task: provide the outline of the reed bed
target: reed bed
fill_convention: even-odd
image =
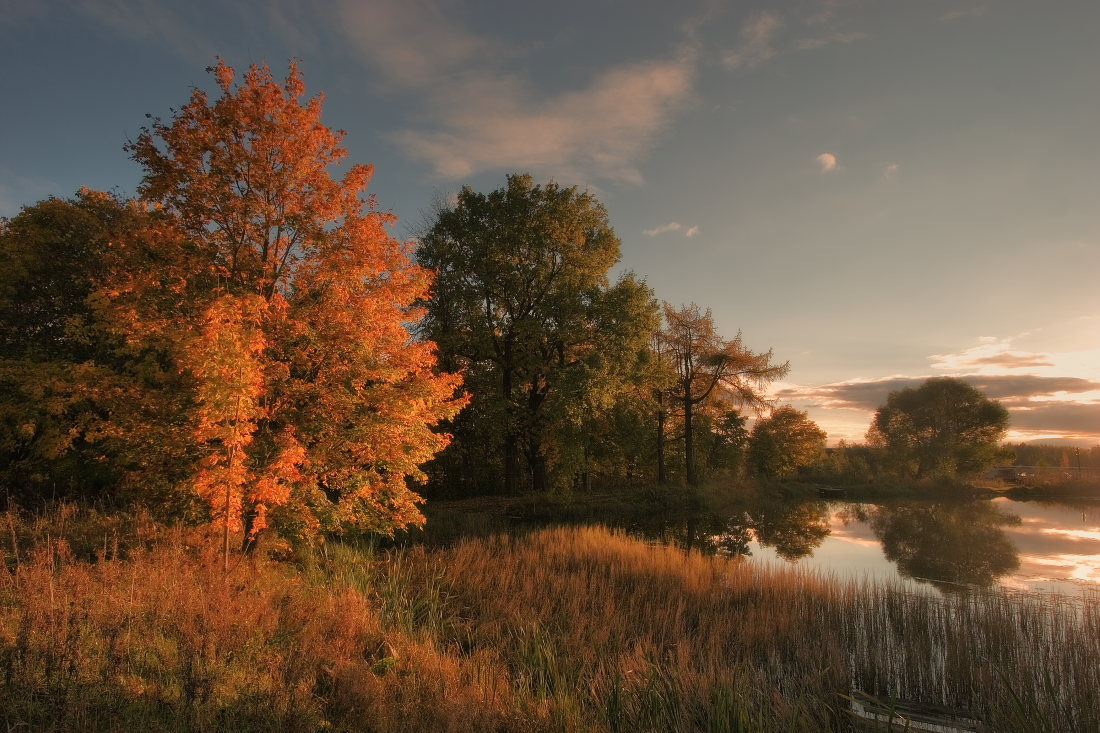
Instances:
[[[8,552],[0,584],[0,717],[9,728],[149,730],[588,731],[818,731],[855,729],[847,700],[854,687],[880,697],[942,705],[967,713],[993,731],[1083,731],[1100,729],[1100,601],[1096,598],[1034,597],[995,592],[940,597],[910,593],[901,586],[841,583],[829,577],[652,545],[602,527],[554,529],[461,542],[451,548],[380,551],[337,544],[291,562],[250,558],[226,577],[200,537],[166,533],[155,542],[90,562],[74,556],[67,542],[51,538]]]

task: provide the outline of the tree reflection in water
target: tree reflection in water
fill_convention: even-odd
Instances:
[[[1019,565],[1018,551],[1001,527],[1019,525],[1021,521],[1017,515],[1004,512],[988,502],[971,502],[962,504],[935,504],[913,503],[875,507],[869,511],[871,528],[882,543],[886,558],[896,563],[900,575],[933,584],[942,590],[952,590],[967,585],[989,586],[998,578],[1017,569]]]
[[[826,502],[792,503],[772,500],[730,517],[722,529],[706,538],[706,543],[713,552],[729,555],[751,555],[750,543],[754,538],[761,546],[774,548],[779,556],[792,562],[811,554],[830,533],[829,514]]]
[[[811,554],[819,546],[830,533],[828,506],[823,502],[807,502],[796,505],[786,504],[766,505],[752,513],[752,529],[760,545],[773,547],[779,556],[792,562]]]

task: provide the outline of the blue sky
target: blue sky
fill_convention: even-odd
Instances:
[[[833,438],[861,439],[875,405],[891,390],[937,375],[964,375],[1011,407],[1015,439],[1075,437],[1100,442],[1100,143],[1100,3],[1082,0],[807,0],[788,2],[464,2],[444,0],[171,2],[148,0],[0,0],[0,57],[7,72],[0,81],[0,216],[50,195],[69,196],[81,186],[132,193],[141,173],[121,150],[152,114],[164,117],[186,101],[191,86],[214,87],[204,70],[218,55],[237,68],[265,61],[280,75],[290,57],[300,58],[308,88],[326,92],[326,124],[346,130],[350,161],[376,165],[372,192],[401,218],[396,233],[408,236],[434,201],[468,183],[480,190],[497,189],[512,170],[589,187],[604,201],[623,244],[622,267],[645,277],[661,299],[710,307],[721,330],[793,364],[789,380],[775,389],[778,399],[809,410]]]

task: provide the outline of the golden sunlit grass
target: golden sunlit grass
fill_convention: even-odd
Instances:
[[[842,584],[822,577],[654,546],[602,528],[549,529],[527,535],[466,541],[448,549],[376,553],[337,544],[295,563],[247,559],[226,578],[215,553],[187,548],[200,538],[172,532],[94,563],[75,560],[64,542],[43,538],[29,551],[23,524],[8,514],[13,544],[0,585],[0,714],[9,728],[220,730],[534,731],[793,731],[848,730],[847,697],[854,686],[876,695],[936,703],[963,710],[999,731],[1089,730],[1100,707],[1100,603],[1059,601],[994,593],[939,599],[888,586]]]

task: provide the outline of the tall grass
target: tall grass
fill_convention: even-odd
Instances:
[[[466,541],[446,549],[377,550],[338,545],[294,562],[248,559],[226,577],[200,537],[169,533],[153,543],[91,562],[75,558],[65,542],[52,537],[7,553],[7,572],[0,575],[0,716],[9,728],[214,730],[535,731],[813,731],[852,729],[847,698],[854,687],[886,699],[916,700],[964,711],[994,731],[1097,730],[1100,707],[1100,600],[985,593],[939,598],[888,585],[850,584],[792,569],[765,568],[744,560],[704,557],[591,526]]]

